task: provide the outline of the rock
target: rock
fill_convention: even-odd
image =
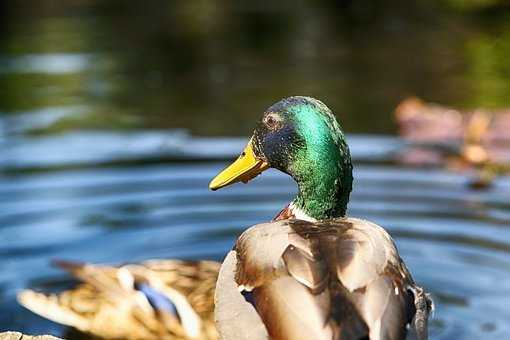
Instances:
[[[8,331],[10,332],[6,332],[0,333],[0,340],[62,340],[62,339],[49,335],[32,336],[23,334],[19,332]]]

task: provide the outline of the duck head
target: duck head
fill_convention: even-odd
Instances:
[[[349,149],[343,133],[339,124],[329,108],[319,100],[308,97],[296,96],[281,100],[267,109],[244,150],[237,160],[216,176],[209,185],[210,189],[216,190],[237,182],[247,182],[268,168],[274,168],[290,175],[298,184],[298,194],[292,203],[293,207],[315,220],[325,220],[344,216],[352,187],[352,165]]]

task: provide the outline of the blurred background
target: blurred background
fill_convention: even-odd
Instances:
[[[214,194],[207,190],[208,181],[241,150],[264,109],[287,95],[308,95],[323,100],[336,114],[350,138],[356,181],[349,214],[370,219],[388,228],[415,277],[435,296],[436,310],[431,326],[432,339],[499,339],[510,336],[510,179],[501,175],[489,189],[476,191],[465,185],[471,174],[454,172],[442,167],[410,167],[396,163],[393,156],[406,142],[399,138],[393,112],[400,101],[411,95],[465,110],[477,108],[498,109],[510,106],[510,5],[505,0],[283,1],[278,2],[226,1],[26,1],[1,2],[0,16],[0,329],[64,335],[64,329],[19,307],[14,299],[17,290],[29,287],[56,291],[72,283],[68,276],[50,267],[49,261],[54,258],[113,263],[130,262],[153,258],[221,259],[242,230],[251,224],[272,218],[292,197],[296,190],[291,180],[276,172],[268,172],[247,186],[237,185]]]

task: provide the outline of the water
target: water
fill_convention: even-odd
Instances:
[[[275,171],[266,172],[248,185],[239,184],[217,192],[208,191],[208,181],[227,164],[224,159],[236,149],[241,150],[244,139],[197,139],[174,132],[130,133],[129,141],[141,147],[126,154],[123,148],[127,135],[99,133],[107,157],[80,144],[90,140],[66,134],[34,145],[24,140],[25,152],[37,151],[38,157],[22,158],[16,163],[1,159],[5,171],[0,180],[1,259],[0,264],[0,329],[17,329],[25,332],[62,334],[63,328],[16,306],[15,291],[27,287],[57,289],[67,287],[71,281],[66,275],[49,266],[50,259],[70,259],[86,261],[116,263],[154,258],[221,259],[231,247],[237,235],[250,225],[269,219],[292,198],[296,188],[290,179]],[[466,188],[467,177],[440,170],[405,168],[381,163],[378,159],[387,159],[403,145],[397,139],[360,136],[351,136],[356,178],[349,214],[371,220],[387,228],[395,238],[402,256],[418,281],[434,295],[436,308],[431,327],[432,339],[470,338],[499,339],[509,335],[510,311],[506,307],[510,301],[510,205],[508,198],[510,178],[501,178],[489,191],[473,191]],[[206,144],[216,152],[212,155],[187,155],[197,146]],[[73,150],[83,150],[66,161],[50,156],[47,151],[64,156]],[[179,138],[189,140],[177,153],[182,161],[173,160]]]
[[[355,167],[355,181],[349,214],[371,220],[389,229],[416,280],[435,296],[436,311],[431,322],[431,339],[498,339],[510,337],[510,203],[510,178],[502,177],[487,191],[474,191],[465,186],[470,176],[439,169],[404,168],[393,162],[395,153],[406,145],[392,134],[396,130],[390,113],[401,98],[415,94],[441,103],[464,107],[510,105],[509,48],[510,10],[497,2],[443,0],[422,2],[323,1],[260,6],[247,2],[211,4],[206,1],[143,2],[93,1],[65,2],[24,1],[0,3],[0,87],[0,271],[0,329],[63,335],[66,330],[17,306],[14,294],[25,287],[60,290],[73,284],[68,276],[48,265],[52,258],[108,263],[132,262],[153,258],[221,259],[245,227],[271,218],[292,198],[296,188],[290,179],[275,171],[268,171],[248,185],[239,184],[213,193],[207,189],[208,181],[241,150],[262,110],[279,98],[293,94],[308,94],[324,100],[337,114],[349,136]]]

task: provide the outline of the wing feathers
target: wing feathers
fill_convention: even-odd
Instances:
[[[37,314],[54,321],[104,338],[157,339],[195,337],[215,339],[216,335],[212,321],[214,286],[218,274],[219,264],[210,261],[198,262],[189,262],[169,260],[154,260],[139,264],[127,265],[119,267],[96,265],[63,261],[55,261],[56,266],[64,269],[83,282],[74,289],[55,294],[41,294],[29,290],[21,292],[18,297],[20,304]]]
[[[335,330],[335,325],[329,319],[330,304],[329,291],[325,290],[321,293],[316,295],[312,294],[309,289],[292,278],[288,276],[282,276],[261,287],[254,290],[254,298],[257,311],[261,316],[273,340],[284,340],[288,339],[299,340],[307,340],[311,339],[324,340],[332,340]]]
[[[18,294],[17,299],[21,305],[35,313],[55,322],[65,325],[74,327],[82,331],[87,331],[89,327],[89,320],[73,311],[73,310],[62,305],[57,295],[52,294],[48,295],[28,290],[23,290]]]
[[[324,222],[310,222],[295,220],[282,220],[254,226],[243,233],[235,246],[236,266],[230,264],[233,271],[229,276],[234,277],[238,288],[251,291],[254,305],[272,339],[365,339],[370,335],[370,340],[405,340],[406,329],[417,309],[424,312],[416,312],[415,324],[422,334],[426,334],[426,322],[429,311],[418,305],[424,300],[416,300],[416,309],[413,295],[406,288],[416,286],[401,260],[391,238],[384,229],[372,223],[357,219],[349,218]],[[246,306],[247,311],[252,306],[242,298],[238,291],[234,291]],[[219,317],[219,326],[229,318]],[[237,315],[242,316],[244,312],[240,310]],[[218,282],[217,290],[222,290]],[[222,303],[217,295],[217,302]],[[234,339],[227,336],[225,340]]]
[[[327,267],[325,262],[309,256],[307,253],[292,245],[289,245],[282,255],[283,260],[289,272],[294,279],[311,289],[312,293],[319,293],[324,290],[328,283],[329,275]]]

